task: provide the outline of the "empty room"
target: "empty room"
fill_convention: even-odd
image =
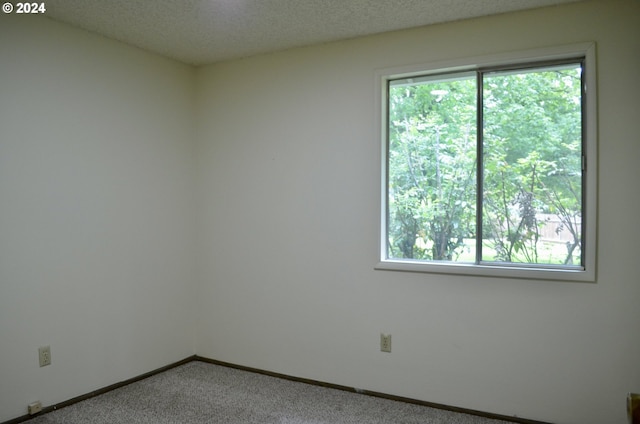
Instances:
[[[640,390],[640,278],[635,270],[640,171],[640,0],[406,0],[272,0],[106,1],[56,0],[24,4],[8,0],[0,14],[0,423],[44,421],[87,402],[194,365],[235,371],[352,396],[468,414],[473,419],[566,424],[624,424],[632,422],[626,405]],[[293,415],[253,420],[247,411],[243,422],[354,423],[338,414],[346,405],[304,420]],[[419,421],[390,416],[379,422],[414,423],[476,422],[438,415]],[[197,409],[210,422],[228,422],[214,415],[221,405],[209,395]]]

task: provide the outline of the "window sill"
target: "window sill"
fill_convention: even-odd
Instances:
[[[445,274],[480,277],[509,278],[535,280],[548,280],[578,282],[595,282],[595,272],[579,268],[572,269],[562,268],[531,268],[517,265],[501,266],[480,264],[460,263],[427,263],[419,261],[405,260],[394,260],[382,260],[373,268],[379,270],[412,272],[438,274]]]

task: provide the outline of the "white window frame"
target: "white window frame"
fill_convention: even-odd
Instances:
[[[382,69],[375,72],[375,102],[377,127],[381,134],[380,177],[381,186],[380,197],[380,215],[379,245],[377,263],[374,268],[379,270],[402,271],[492,277],[517,278],[545,280],[596,282],[597,236],[597,122],[596,47],[594,42],[577,44],[448,61],[413,65]],[[529,267],[525,264],[478,264],[447,262],[431,262],[419,260],[389,258],[387,246],[387,156],[388,152],[387,89],[390,80],[435,74],[472,71],[487,67],[524,64],[542,61],[563,60],[584,56],[584,70],[585,88],[583,106],[585,108],[583,116],[584,143],[583,148],[585,174],[584,183],[583,222],[585,226],[583,234],[584,266],[579,268],[558,268],[539,266]]]

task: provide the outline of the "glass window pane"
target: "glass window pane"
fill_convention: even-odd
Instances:
[[[476,168],[476,75],[467,73],[440,77],[430,77],[390,81],[388,96],[388,182],[387,253],[389,258],[397,258],[442,261],[475,262]]]
[[[483,84],[483,211],[482,260],[512,263],[572,265],[582,266],[582,155],[581,64],[575,64],[527,70],[495,72],[484,75]]]

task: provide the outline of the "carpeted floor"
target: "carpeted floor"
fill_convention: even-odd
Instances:
[[[110,392],[29,420],[28,424],[186,424],[194,423],[257,424],[271,423],[288,424],[498,424],[506,422],[411,404],[297,382],[197,361],[193,361]]]

